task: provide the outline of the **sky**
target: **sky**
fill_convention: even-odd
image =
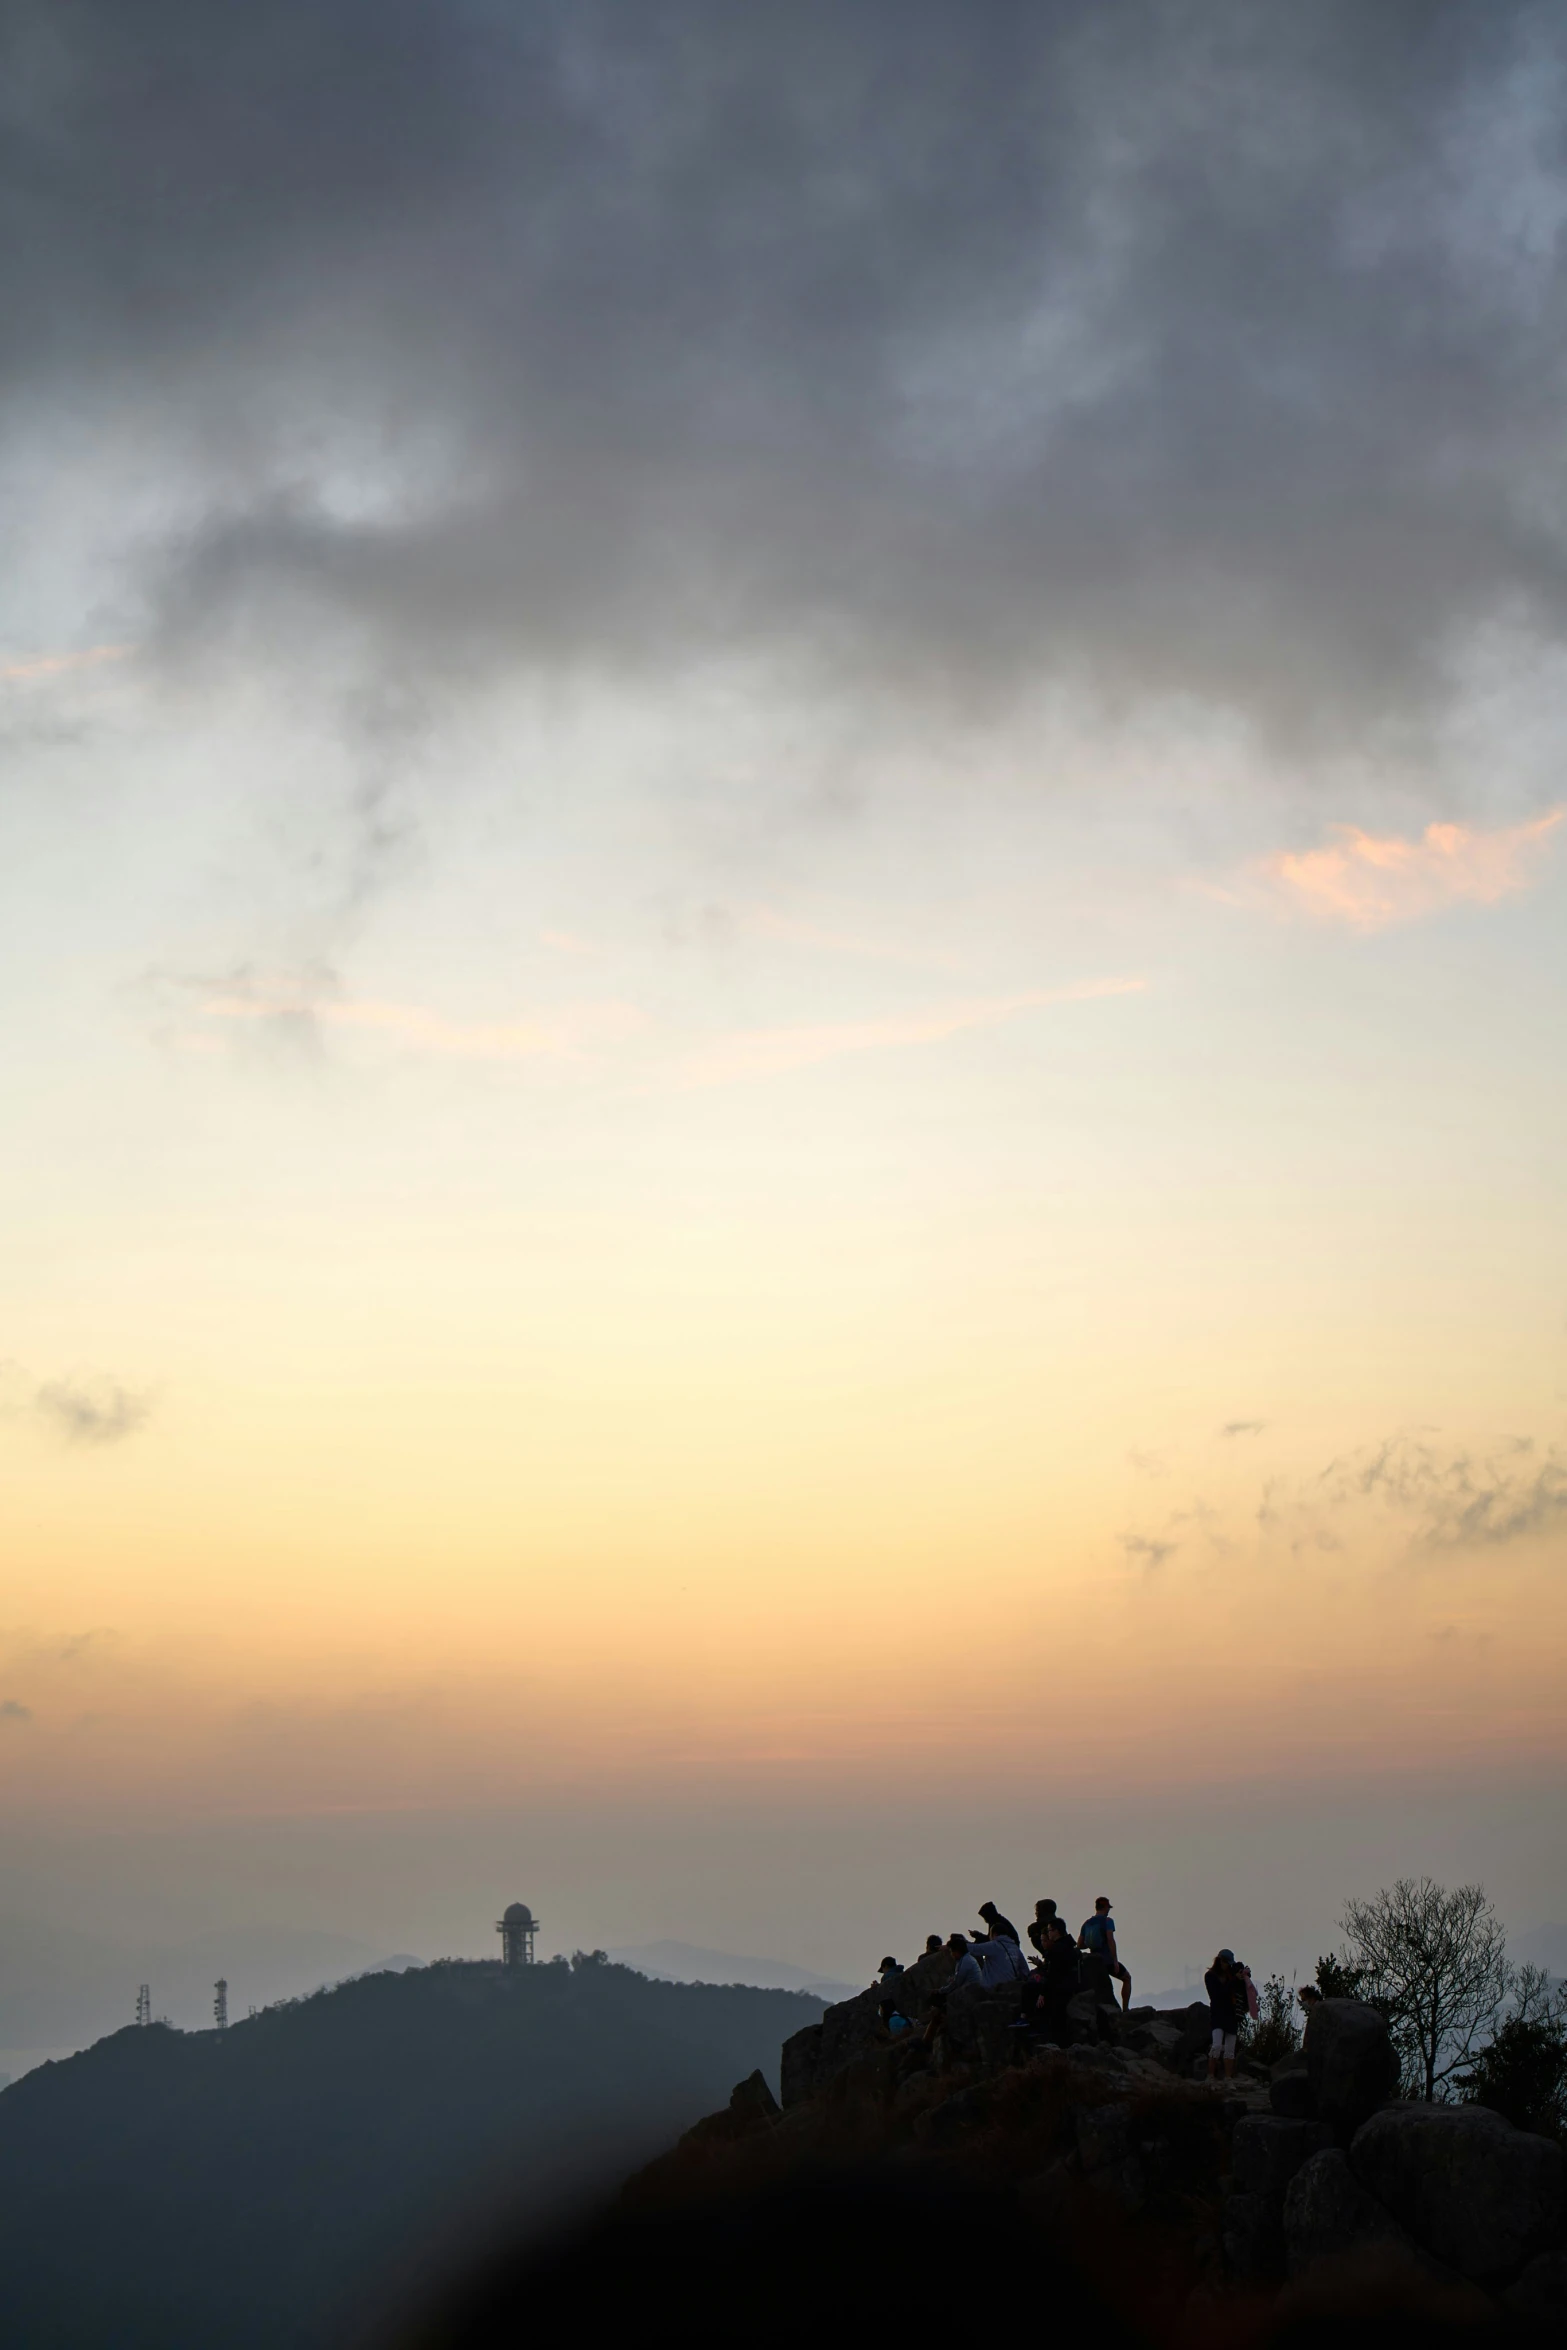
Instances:
[[[1567,1000],[1567,490],[1560,422],[1567,372],[1567,27],[1547,5],[1008,0],[658,0],[0,0],[0,1496],[0,1851],[15,1912],[153,1931],[292,1924],[482,1954],[504,1900],[527,1897],[554,1948],[674,1937],[857,1976],[884,1947],[999,1899],[1115,1897],[1133,1969],[1171,1981],[1227,1941],[1306,1970],[1346,1900],[1402,1873],[1484,1878],[1519,1931],[1567,1918],[1567,1245],[1561,1040]]]

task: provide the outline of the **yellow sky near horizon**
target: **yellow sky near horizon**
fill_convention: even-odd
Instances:
[[[983,1781],[998,1744],[1040,1757],[1062,1783],[1202,1785],[1224,1777],[1237,1741],[1259,1778],[1563,1762],[1567,1262],[1546,1093],[1560,812],[1497,826],[1316,824],[1316,847],[1233,850],[1194,872],[1182,785],[1106,867],[1096,804],[890,794],[804,878],[673,846],[664,892],[636,793],[578,794],[545,835],[482,828],[331,946],[226,960],[203,947],[188,874],[176,902],[101,878],[92,927],[13,931],[11,1093],[31,1146],[0,1166],[4,1335],[0,1350],[0,1805],[16,1817],[98,1809],[313,1811],[512,1800],[534,1789],[855,1782],[906,1789]]]

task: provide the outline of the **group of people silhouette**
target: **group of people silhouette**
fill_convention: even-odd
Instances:
[[[903,1964],[890,1955],[880,1962],[880,2021],[888,2043],[933,2049],[944,2028],[947,1997],[963,1984],[992,1989],[1018,1985],[1029,1987],[1018,2029],[1036,2044],[1066,2046],[1073,2036],[1070,2004],[1081,1992],[1093,1993],[1095,2007],[1113,2004],[1118,1986],[1123,2014],[1131,2009],[1132,1977],[1118,1950],[1111,1898],[1101,1895],[1074,1937],[1055,1900],[1040,1898],[1025,1933],[1036,1955],[1028,1959],[1017,1927],[989,1900],[978,1905],[983,1927],[969,1931],[927,1935],[923,1956],[950,1949],[958,1963],[946,1986],[930,1996],[930,2016],[922,2028],[904,2013],[897,1995]],[[1228,1948],[1220,1949],[1204,1978],[1212,2026],[1208,2078],[1235,2076],[1239,2037],[1248,2016],[1257,2013],[1257,1994],[1249,1968]]]

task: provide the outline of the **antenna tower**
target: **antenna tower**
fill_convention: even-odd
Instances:
[[[219,2031],[226,2031],[228,2027],[228,1985],[226,1979],[219,1978],[214,1986],[215,1995],[213,2009],[216,2026]]]
[[[144,1983],[138,1987],[136,2006],[136,2025],[143,2027],[150,2026],[152,2021],[150,1987]]]

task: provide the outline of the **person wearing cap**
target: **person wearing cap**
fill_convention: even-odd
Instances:
[[[889,1989],[904,1970],[902,1964],[895,1957],[888,1955],[879,1962],[878,1975],[883,1989]]]
[[[1101,1896],[1096,1899],[1094,1915],[1084,1923],[1078,1938],[1078,1948],[1088,1955],[1090,1983],[1096,1994],[1108,1990],[1112,1978],[1120,1982],[1123,2013],[1130,2009],[1131,1976],[1118,1954],[1110,1897]]]
[[[1247,2012],[1245,1981],[1237,1967],[1233,1951],[1222,1947],[1203,1980],[1208,1994],[1212,2032],[1207,2078],[1212,2082],[1218,2078],[1221,2057],[1226,2079],[1233,2079],[1236,2073],[1238,2038],[1242,2018]]]

